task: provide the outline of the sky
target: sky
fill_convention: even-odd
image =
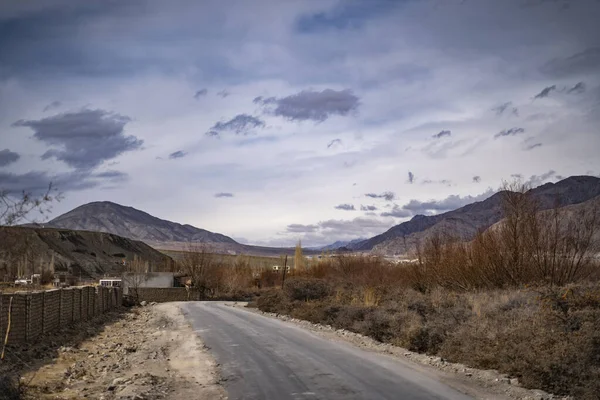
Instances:
[[[314,0],[298,1],[258,0],[194,1],[4,0],[0,6],[0,190],[40,193],[51,181],[64,198],[53,206],[53,217],[87,202],[107,200],[140,209],[158,217],[228,235],[243,243],[279,246],[293,245],[298,239],[311,246],[374,236],[418,214],[439,214],[488,197],[506,181],[519,179],[533,186],[574,175],[600,175],[600,0]]]

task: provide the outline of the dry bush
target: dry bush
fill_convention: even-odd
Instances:
[[[331,294],[332,290],[331,286],[324,280],[301,278],[292,278],[285,283],[284,291],[285,293],[291,301],[299,301],[320,300],[325,298]]]
[[[596,256],[600,251],[600,212],[597,207],[577,208],[556,208],[540,212],[537,204],[524,187],[509,186],[503,193],[503,220],[486,231],[478,234],[472,242],[465,243],[439,233],[430,236],[423,245],[417,246],[418,263],[409,267],[408,278],[412,287],[424,291],[440,286],[455,290],[466,290],[517,287],[534,284],[539,285],[561,286],[571,283],[600,278],[600,265]]]
[[[257,306],[261,311],[274,313],[281,314],[288,314],[291,310],[291,304],[289,300],[283,291],[275,289],[262,293],[258,298],[256,302]]]
[[[453,333],[443,345],[440,354],[449,359],[481,368],[493,368],[517,377],[525,386],[539,388],[558,394],[575,396],[579,398],[597,398],[600,388],[600,287],[591,285],[560,288],[545,288],[525,293],[516,293],[504,301],[485,299],[478,301],[488,305]]]

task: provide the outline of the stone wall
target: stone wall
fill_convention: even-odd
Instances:
[[[138,288],[137,291],[139,301],[156,302],[185,301],[195,301],[200,300],[199,292],[191,290],[189,291],[185,288]]]
[[[122,304],[122,294],[120,288],[97,287],[88,286],[82,287],[35,292],[0,293],[0,338],[4,340],[9,319],[9,307],[10,311],[10,330],[7,343],[16,343],[31,342],[44,333],[51,332],[65,326],[90,319],[97,315],[113,310]]]

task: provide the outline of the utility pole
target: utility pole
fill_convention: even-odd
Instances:
[[[286,275],[287,267],[287,259],[288,257],[286,253],[284,264],[284,266],[282,278],[282,284],[281,288],[283,289]]]

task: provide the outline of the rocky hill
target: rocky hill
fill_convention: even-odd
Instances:
[[[87,278],[95,278],[108,274],[120,274],[123,269],[123,260],[130,262],[137,259],[146,264],[149,270],[156,271],[170,270],[173,262],[171,258],[154,249],[142,242],[125,238],[112,234],[96,232],[76,231],[63,229],[20,227],[0,227],[0,278],[9,275],[13,275],[16,266],[27,275],[40,272],[42,268],[68,272],[78,277]]]
[[[498,192],[484,201],[476,202],[455,210],[441,214],[429,216],[418,215],[408,221],[393,227],[384,233],[360,243],[356,248],[359,252],[372,250],[377,253],[389,255],[394,254],[404,254],[414,247],[417,242],[436,232],[448,233],[456,237],[468,240],[472,239],[478,231],[486,229],[502,219],[502,192]],[[538,203],[541,210],[548,209],[557,206],[562,207],[585,202],[600,195],[600,178],[589,176],[572,176],[556,183],[548,183],[530,190],[531,195]]]
[[[45,226],[69,229],[111,233],[121,236],[150,243],[180,242],[187,243],[213,243],[238,244],[233,239],[224,235],[212,232],[189,225],[185,225],[161,219],[131,207],[123,206],[112,202],[104,201],[89,203],[78,207],[48,222]]]

